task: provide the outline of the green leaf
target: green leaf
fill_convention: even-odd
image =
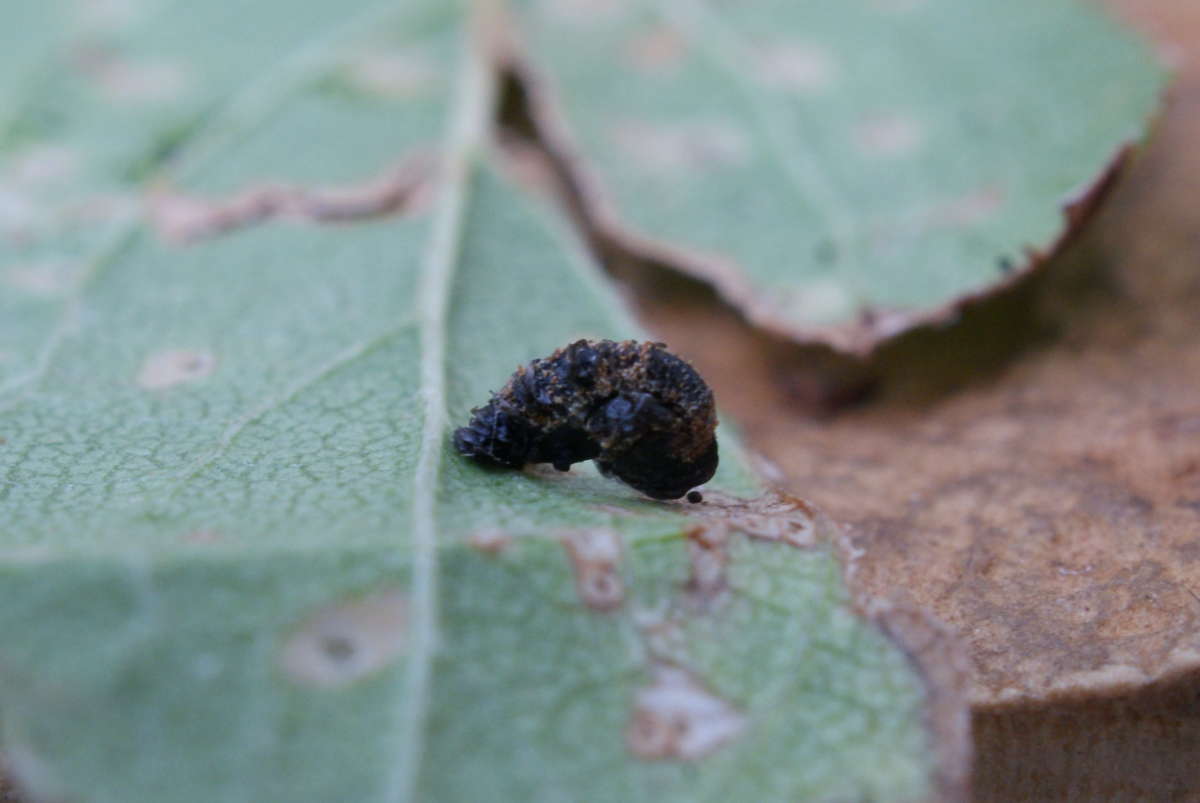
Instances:
[[[45,220],[0,252],[0,344],[6,372],[0,390],[0,722],[7,764],[34,798],[85,801],[229,801],[915,799],[933,794],[938,748],[925,728],[926,689],[905,653],[855,610],[825,522],[789,500],[738,501],[759,488],[726,436],[722,467],[703,506],[651,502],[593,472],[489,472],[454,455],[446,435],[519,364],[576,338],[635,335],[560,220],[516,186],[486,146],[496,79],[483,51],[466,49],[458,9],[434,2],[383,12],[365,5],[269,0],[258,3],[165,4],[127,31],[129,49],[159,49],[187,62],[196,95],[147,101],[158,111],[116,109],[83,84],[64,97],[55,128],[6,141],[6,176],[36,147],[75,152],[81,168],[56,197],[136,191],[135,177],[162,161],[161,138],[171,132],[172,149],[146,208],[95,221],[94,230],[68,241],[65,208],[30,191]],[[412,156],[440,146],[443,167],[392,209],[367,180]],[[74,67],[48,57],[40,73],[69,84]],[[47,269],[69,257],[75,270]]]
[[[1163,85],[1162,72],[1140,44],[1076,0],[894,0],[718,2],[714,0],[632,0],[620,3],[522,2],[521,26],[539,91],[533,97],[545,134],[580,183],[589,221],[602,232],[709,282],[757,323],[796,337],[821,339],[857,352],[923,321],[953,319],[955,300],[992,289],[1014,270],[1030,270],[1064,229],[1062,206],[1075,191],[1096,181],[1121,147],[1140,136]]]

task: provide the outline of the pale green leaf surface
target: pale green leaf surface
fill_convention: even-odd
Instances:
[[[756,319],[799,333],[852,323],[866,310],[913,317],[1000,281],[999,260],[1022,264],[1026,248],[1046,248],[1064,227],[1060,206],[1072,192],[1097,178],[1120,145],[1140,137],[1163,87],[1162,72],[1142,45],[1078,0],[916,0],[718,2],[714,0],[637,0],[607,4],[531,0],[523,4],[522,24],[533,64],[543,72],[581,162],[616,218],[643,236],[697,257],[680,262],[713,280]]]
[[[478,143],[450,135],[455,158],[435,201],[407,215],[335,225],[266,222],[183,246],[165,243],[140,215],[105,223],[105,233],[72,245],[82,268],[55,292],[3,284],[0,348],[12,365],[0,385],[0,729],[11,770],[39,797],[80,801],[441,801],[915,799],[929,793],[935,759],[922,723],[924,691],[906,656],[854,612],[832,551],[731,535],[725,591],[709,600],[689,594],[686,531],[697,522],[687,505],[653,503],[583,467],[566,475],[485,471],[453,455],[446,436],[518,364],[576,338],[633,335],[562,223],[483,162]],[[336,182],[363,178],[412,150],[445,143],[455,108],[483,102],[459,86],[462,34],[450,7],[413,6],[312,46],[331,15],[354,16],[353,3],[254,3],[259,49],[215,38],[200,53],[202,22],[175,4],[156,5],[154,47],[197,50],[192,64],[216,100],[195,106],[196,132],[179,142],[171,180],[194,193],[234,192],[258,181]],[[689,759],[636,757],[625,739],[637,698],[668,663],[738,723],[728,740]],[[55,136],[105,156],[89,170],[97,188],[132,189],[127,168],[150,158],[155,120],[128,121],[135,143],[102,142],[118,118],[98,102],[74,110]],[[612,611],[594,610],[582,599],[562,537],[586,531],[615,534],[624,600]],[[381,94],[347,82],[346,61],[370,48],[429,60],[428,90]],[[749,496],[758,488],[727,439],[716,489]],[[173,349],[205,358],[161,387],[147,367]],[[232,78],[254,57],[273,79],[240,87]],[[510,541],[494,554],[470,543],[490,531]],[[296,639],[319,630],[318,650],[294,657]],[[186,4],[204,18],[243,4]],[[651,643],[648,621],[671,633],[667,646]],[[5,265],[27,255],[4,245]]]

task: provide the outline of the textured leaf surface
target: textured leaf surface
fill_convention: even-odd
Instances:
[[[772,0],[751,3],[681,0],[602,3],[549,0],[525,3],[522,19],[527,49],[550,91],[540,97],[552,134],[567,136],[595,223],[629,239],[714,283],[756,321],[801,337],[817,336],[856,351],[930,316],[947,315],[950,302],[993,286],[1027,261],[1027,249],[1046,249],[1063,229],[1062,204],[1073,192],[1095,180],[1122,144],[1139,137],[1162,87],[1162,74],[1145,50],[1092,10],[1070,0],[993,3],[988,0],[855,0],[837,3]]]
[[[0,90],[47,114],[24,113],[4,136],[5,188],[35,215],[5,220],[0,279],[0,726],[10,768],[38,798],[84,801],[227,801],[917,799],[931,792],[935,752],[923,725],[924,689],[907,657],[855,612],[825,532],[800,506],[749,511],[715,490],[704,507],[653,503],[578,467],[568,475],[484,471],[450,453],[446,433],[518,364],[577,337],[631,334],[562,227],[487,163],[480,146],[491,97],[489,74],[467,54],[455,8],[432,2],[387,12],[346,1],[257,3],[95,4],[110,14],[109,64],[171,57],[176,78],[150,92],[139,68],[117,72],[143,92],[112,99],[76,59],[81,39],[64,7],[35,27],[45,47],[0,48],[31,79],[0,84]],[[180,245],[163,236],[174,213],[210,221],[234,206],[161,195],[72,224],[82,201],[138,194],[140,176],[207,198],[281,197],[244,193],[272,182],[339,185],[362,181],[406,156],[451,142],[434,197],[389,217],[340,223],[261,218]],[[714,489],[751,496],[756,484],[728,447]],[[29,161],[68,170],[53,183]],[[53,4],[16,3],[23,15]]]

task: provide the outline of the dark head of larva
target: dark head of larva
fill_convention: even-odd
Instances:
[[[689,364],[667,351],[664,344],[632,341],[580,340],[519,368],[486,405],[473,410],[470,423],[454,432],[453,441],[458,453],[484,464],[516,468],[532,463],[549,463],[564,472],[574,463],[594,458],[601,473],[621,480],[650,497],[675,500],[712,477],[717,467],[716,416],[711,389]]]

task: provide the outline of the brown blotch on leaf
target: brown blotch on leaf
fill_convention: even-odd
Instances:
[[[485,528],[472,532],[467,539],[468,545],[478,551],[493,555],[499,554],[512,544],[513,537],[505,531],[498,528]]]
[[[669,26],[661,25],[638,33],[627,42],[625,54],[629,62],[639,71],[650,74],[659,74],[672,72],[682,65],[686,52],[686,41],[679,31]]]
[[[204,529],[199,529],[187,533],[184,537],[185,542],[193,544],[211,544],[218,543],[223,540],[222,534],[214,530]]]
[[[621,538],[615,531],[601,529],[575,530],[562,536],[561,541],[568,554],[574,574],[577,593],[582,602],[593,610],[612,611],[624,602],[624,583],[619,571],[621,552]]]
[[[391,664],[404,650],[407,639],[408,598],[400,590],[386,590],[357,599],[337,603],[315,613],[287,639],[280,654],[280,663],[287,677],[298,684],[320,688],[332,688],[344,686],[376,672]]]
[[[334,223],[354,221],[419,210],[426,198],[434,163],[428,154],[422,153],[405,160],[379,177],[357,184],[340,187],[314,189],[285,184],[273,184],[251,187],[229,198],[214,200],[166,192],[155,193],[149,200],[149,215],[158,233],[169,242],[184,244],[268,220],[281,219],[307,223]]]
[[[649,760],[673,760],[694,761],[707,756],[739,735],[745,727],[746,717],[732,705],[706,688],[686,670],[671,665],[658,663],[651,667],[650,683],[636,692],[630,720],[625,733],[628,750],[637,758]]]
[[[210,351],[183,349],[170,349],[157,352],[147,357],[136,378],[137,384],[146,390],[164,390],[183,384],[201,380],[211,375],[216,367],[216,357]]]
[[[688,580],[685,587],[688,592],[706,602],[717,598],[727,587],[726,569],[729,562],[729,556],[726,547],[729,535],[728,527],[718,522],[693,527],[686,534],[690,571]]]
[[[780,491],[769,491],[754,499],[743,499],[716,491],[710,491],[706,498],[707,504],[702,508],[684,508],[695,516],[713,522],[707,528],[711,533],[719,532],[718,527],[723,527],[743,533],[753,538],[784,543],[800,548],[809,548],[817,542],[817,513],[808,503],[801,499]]]

